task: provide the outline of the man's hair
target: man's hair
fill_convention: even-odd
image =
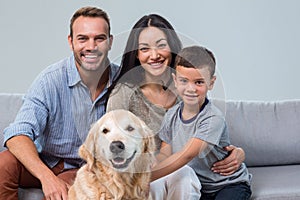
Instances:
[[[110,33],[110,20],[106,12],[99,8],[95,7],[91,7],[87,6],[89,7],[83,7],[77,10],[73,15],[70,21],[70,35],[72,39],[73,37],[73,25],[76,19],[80,17],[81,16],[85,17],[89,17],[98,18],[96,17],[102,18],[107,22],[109,30],[109,35]]]
[[[216,61],[214,56],[212,52],[204,47],[198,46],[192,46],[184,48],[178,53],[178,54],[175,60],[175,66],[183,66],[189,68],[199,68],[208,67],[211,77],[215,74]]]

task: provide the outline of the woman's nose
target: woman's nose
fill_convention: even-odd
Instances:
[[[151,57],[152,59],[156,59],[160,57],[160,55],[157,49],[156,48],[152,48],[151,51]]]

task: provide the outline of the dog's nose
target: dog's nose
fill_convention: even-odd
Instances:
[[[113,153],[119,153],[125,150],[125,146],[123,142],[119,141],[113,141],[110,145],[110,151]]]

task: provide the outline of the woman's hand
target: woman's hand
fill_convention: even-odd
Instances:
[[[239,169],[240,166],[245,159],[245,154],[244,150],[233,145],[232,145],[225,147],[225,150],[229,152],[229,156],[227,157],[223,160],[216,162],[213,166],[211,170],[216,173],[218,173],[225,176],[227,175],[231,175],[232,174]]]

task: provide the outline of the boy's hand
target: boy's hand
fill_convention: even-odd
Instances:
[[[225,150],[229,152],[230,152],[229,156],[227,157],[223,160],[216,162],[213,166],[211,170],[216,173],[218,173],[225,176],[233,174],[234,172],[238,170],[240,166],[245,159],[245,154],[244,150],[233,145],[232,145],[225,147]]]

